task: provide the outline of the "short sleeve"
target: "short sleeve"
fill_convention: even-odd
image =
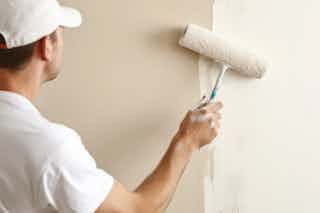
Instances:
[[[114,178],[102,170],[97,168],[94,160],[82,144],[80,140],[75,138],[75,140],[65,142],[59,149],[48,161],[45,165],[40,179],[40,183],[38,197],[40,203],[43,208],[50,206],[60,213],[92,213],[101,205],[112,189]]]

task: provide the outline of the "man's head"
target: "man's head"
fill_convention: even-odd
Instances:
[[[2,71],[14,74],[18,74],[28,70],[36,70],[41,72],[41,81],[48,81],[56,78],[61,64],[62,57],[63,43],[62,32],[64,27],[78,27],[81,23],[81,16],[79,12],[70,8],[60,6],[57,0],[44,0],[40,1],[36,0],[2,0],[0,10],[0,76]]]
[[[43,80],[45,81],[52,80],[56,78],[61,64],[62,56],[63,45],[62,30],[64,30],[60,27],[52,33],[30,44],[25,45],[9,49],[4,48],[0,49],[0,70],[5,70],[14,73],[22,72],[31,66],[34,65],[41,68],[43,72]],[[5,44],[5,41],[2,35],[0,33],[0,44]]]

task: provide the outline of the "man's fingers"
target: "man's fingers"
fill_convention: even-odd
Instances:
[[[211,129],[211,133],[213,137],[216,137],[218,135],[219,131],[220,130],[216,127],[214,127]]]
[[[215,128],[216,126],[219,130],[221,126],[220,127],[220,122],[216,120],[215,122],[214,120]]]
[[[221,110],[223,108],[223,104],[220,102],[216,102],[214,103],[210,103],[206,105],[202,108],[201,107],[201,111],[204,110],[206,112],[215,112]]]
[[[223,106],[222,102],[217,102],[213,104],[212,108],[208,108],[210,109],[208,110],[215,111],[213,112],[221,110],[223,107]]]
[[[219,113],[206,113],[200,112],[200,114],[195,114],[191,115],[191,120],[194,121],[200,122],[210,120],[214,121],[218,121],[221,120],[221,114]]]
[[[208,104],[201,108],[195,110],[193,111],[201,115],[216,113],[218,113],[223,107],[222,103],[220,102],[213,104]]]
[[[215,128],[220,129],[220,125],[221,127],[220,123],[218,119],[212,119],[211,122],[211,128],[217,127]]]
[[[221,120],[221,113],[217,112],[213,113],[204,113],[203,111],[199,111],[199,113],[195,113],[191,115],[191,119],[192,121],[201,122],[210,120],[214,121],[218,121]]]
[[[218,120],[221,120],[222,118],[222,117],[221,113],[217,112],[218,113],[214,113],[214,117]]]
[[[195,114],[191,116],[191,121],[196,122],[212,121],[213,120],[216,118],[215,114],[211,113],[206,113],[200,112],[200,114]]]

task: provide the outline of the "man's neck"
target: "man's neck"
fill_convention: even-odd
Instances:
[[[27,69],[26,70],[12,71],[4,69],[0,69],[0,90],[5,91],[13,92],[21,95],[25,97],[31,101],[33,103],[35,102],[38,92],[42,82],[41,76],[39,72],[35,72]]]

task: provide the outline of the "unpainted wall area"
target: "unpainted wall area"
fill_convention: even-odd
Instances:
[[[61,75],[58,80],[48,85],[42,93],[38,104],[43,113],[54,121],[61,122],[73,128],[79,132],[85,145],[97,161],[99,166],[107,171],[120,181],[132,189],[154,168],[164,152],[185,113],[199,98],[198,73],[198,61],[196,55],[184,50],[177,45],[179,35],[184,26],[188,23],[194,23],[209,27],[211,23],[211,0],[193,1],[171,0],[151,1],[147,0],[131,1],[127,0],[87,1],[83,0],[75,1],[65,1],[60,2],[77,7],[83,12],[84,23],[80,29],[72,30],[65,30],[65,59]],[[182,212],[186,213],[203,212],[202,178],[203,156],[196,153],[187,170],[173,203],[168,211],[173,213]]]
[[[220,202],[215,204],[222,206],[223,212],[266,213],[283,213],[320,212],[318,197],[320,190],[320,171],[318,167],[320,161],[319,148],[319,140],[320,100],[317,94],[320,90],[318,65],[320,28],[318,26],[320,2],[311,0],[302,1],[276,0],[216,0],[214,11],[214,29],[226,38],[254,49],[267,58],[270,64],[268,72],[265,78],[261,80],[249,80],[230,73],[226,77],[220,94],[225,103],[222,139],[224,149],[222,154],[224,163],[222,179],[218,183],[224,188]]]

